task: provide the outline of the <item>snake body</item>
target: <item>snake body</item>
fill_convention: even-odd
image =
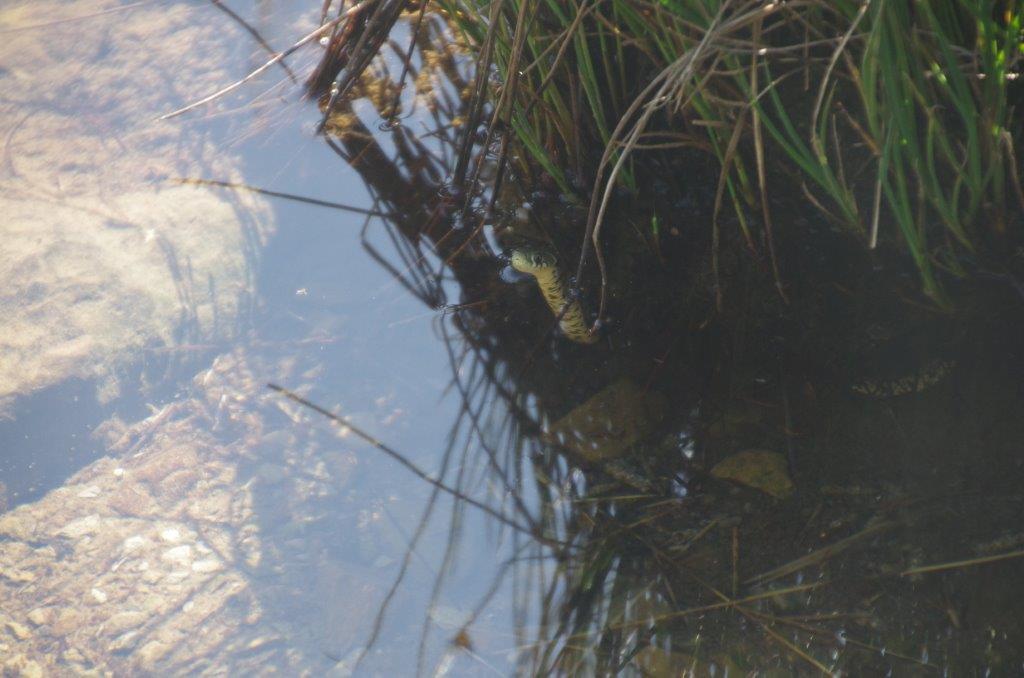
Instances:
[[[945,379],[955,366],[955,362],[951,360],[937,359],[930,362],[914,373],[893,379],[862,379],[851,385],[851,390],[861,395],[876,399],[885,399],[923,392]]]
[[[569,339],[577,343],[592,344],[599,338],[590,331],[580,302],[574,296],[558,264],[557,256],[549,249],[533,245],[524,245],[511,250],[510,263],[514,269],[533,276],[551,312],[558,318],[561,331]],[[955,361],[944,359],[936,359],[913,372],[896,378],[859,378],[850,385],[850,389],[857,394],[874,399],[885,399],[923,392],[946,378],[955,365]]]
[[[559,322],[560,329],[567,338],[578,343],[591,344],[597,341],[597,336],[589,331],[580,302],[572,296],[570,289],[558,265],[557,257],[548,250],[534,246],[522,246],[512,251],[510,263],[514,269],[533,276],[547,304]]]

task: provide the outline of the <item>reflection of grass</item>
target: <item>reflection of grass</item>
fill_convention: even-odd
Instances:
[[[594,205],[606,199],[613,183],[637,189],[636,151],[666,153],[673,147],[690,146],[710,151],[722,166],[720,193],[731,202],[746,243],[771,248],[768,173],[782,166],[790,170],[789,187],[773,181],[774,191],[793,193],[799,190],[833,219],[874,246],[889,222],[920,273],[923,289],[937,301],[944,297],[938,271],[960,274],[981,247],[1006,235],[1007,214],[1021,195],[1016,160],[1020,129],[1009,102],[1009,90],[1020,71],[1022,14],[1012,3],[972,0],[938,3],[810,1],[779,4],[750,0],[687,0],[587,2],[446,0],[440,3],[480,56],[482,67],[496,66],[501,83],[477,92],[494,107],[494,119],[512,129],[527,156],[571,194],[569,175],[594,178]],[[761,202],[760,233],[748,213]],[[592,231],[604,214],[591,213]]]
[[[530,674],[706,671],[712,664],[731,673],[761,669],[832,671],[843,667],[873,675],[893,666],[931,669],[914,645],[939,629],[932,616],[920,622],[920,608],[934,591],[907,590],[905,553],[923,533],[906,502],[898,499],[879,510],[878,494],[846,505],[802,487],[819,504],[802,509],[745,494],[740,500],[710,479],[683,499],[620,494],[600,471],[584,471],[537,435],[562,378],[571,358],[563,358],[550,382],[529,379],[546,356],[507,324],[520,310],[492,287],[498,275],[493,265],[477,276],[488,252],[467,258],[466,230],[453,228],[452,193],[438,199],[435,181],[465,161],[454,135],[438,135],[440,151],[402,128],[393,131],[396,152],[391,157],[355,117],[332,139],[379,198],[394,253],[373,252],[427,306],[453,311],[439,318],[438,329],[448,348],[452,374],[451,390],[463,404],[431,483],[436,490],[461,498],[447,521],[447,537],[430,596],[431,607],[441,599],[464,553],[480,546],[463,540],[468,515],[478,511],[515,520],[491,587],[452,637],[449,653],[490,651],[515,645],[519,671]],[[601,160],[574,136],[606,132],[608,141],[630,132],[615,127],[637,96],[615,71],[670,63],[718,24],[700,59],[679,62],[672,92],[700,114],[702,123],[680,131],[669,128],[679,111],[669,96],[648,120],[662,137],[640,128],[633,151],[655,144],[696,144],[723,159],[721,194],[740,213],[763,194],[769,143],[779,144],[808,180],[806,191],[853,231],[871,234],[870,221],[861,224],[863,176],[869,176],[867,197],[889,198],[877,169],[885,144],[872,148],[871,125],[843,117],[854,103],[832,106],[844,88],[858,87],[848,56],[861,50],[878,17],[851,7],[804,3],[778,9],[795,16],[827,19],[847,29],[830,39],[815,34],[806,38],[809,68],[829,74],[810,97],[816,132],[809,140],[784,90],[802,76],[780,51],[749,58],[755,35],[782,42],[788,27],[758,18],[756,3],[728,3],[736,12],[713,15],[720,3],[662,3],[641,11],[629,2],[587,3],[560,30],[548,18],[564,11],[565,3],[519,4],[511,1],[489,5],[506,31],[503,45],[469,15],[459,18],[471,39],[491,43],[499,65],[518,51],[523,80],[505,108],[496,102],[492,112],[527,139],[557,172],[563,162],[583,174]],[[503,644],[474,641],[489,603],[506,595],[512,596],[516,638]],[[378,629],[420,546],[441,504],[431,500],[413,534],[402,567],[378,612]],[[656,51],[645,51],[625,38],[635,24],[654,32],[660,42]],[[555,36],[546,40],[520,30],[523,8],[539,9],[534,21]],[[588,89],[570,85],[576,76],[592,79],[596,102],[607,107],[602,120],[590,117]],[[453,308],[437,260],[445,260],[465,303]],[[840,126],[849,126],[864,142],[860,151],[842,145]],[[645,169],[625,158],[620,177],[628,187]],[[424,622],[419,669],[424,669],[430,622]],[[543,115],[517,119],[515,102]],[[752,222],[746,224],[752,246],[764,240]],[[473,119],[464,107],[446,113]],[[743,150],[749,136],[761,150]],[[547,119],[564,105],[566,118]],[[807,23],[812,34],[829,23]],[[543,96],[529,97],[529,87],[541,88]],[[895,123],[878,114],[886,130]],[[881,539],[901,529],[901,539]]]

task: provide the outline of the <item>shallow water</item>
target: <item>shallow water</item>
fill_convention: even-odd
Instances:
[[[349,165],[314,130],[320,113],[278,68],[223,98],[165,123],[155,118],[216,90],[264,62],[266,55],[231,17],[204,3],[78,5],[55,22],[34,4],[3,9],[7,173],[0,194],[17,221],[5,227],[0,276],[5,280],[0,478],[9,511],[0,517],[0,642],[12,670],[210,673],[509,675],[516,673],[730,674],[755,670],[908,674],[1022,669],[1020,607],[1022,383],[1019,304],[1006,289],[990,289],[965,340],[958,324],[932,318],[893,330],[893,313],[848,315],[829,292],[811,320],[781,307],[706,323],[707,298],[686,306],[672,293],[612,304],[613,321],[596,347],[575,346],[549,332],[553,319],[529,279],[515,279],[485,246],[471,245],[445,270],[430,247],[447,254],[471,229],[444,240],[448,221],[430,219],[431,205],[387,220],[239,189],[174,182],[179,178],[233,182],[367,209],[400,210],[403,197],[436,201],[436,187],[363,158]],[[933,354],[956,365],[949,376],[920,394],[886,400],[858,398],[849,385],[872,371],[902,375]],[[270,0],[236,10],[278,50],[316,27],[318,7]],[[716,477],[714,465],[748,449],[765,450],[795,491]],[[488,237],[528,237],[579,212],[547,196],[532,197],[533,220]],[[276,383],[339,415],[377,443],[268,388]],[[397,145],[364,101],[355,107],[388,155]],[[895,337],[850,340],[851,326],[877,324]],[[315,47],[287,61],[301,79],[319,55]],[[422,107],[402,124],[420,135],[434,120]],[[436,137],[422,136],[432,152],[450,152]],[[932,572],[915,568],[978,559]]]

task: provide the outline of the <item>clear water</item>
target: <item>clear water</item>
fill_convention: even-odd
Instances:
[[[692,299],[692,313],[669,291],[611,302],[613,321],[596,347],[575,346],[549,332],[554,321],[530,280],[512,276],[485,246],[471,245],[449,270],[437,259],[471,231],[432,231],[428,194],[402,164],[346,163],[314,130],[320,114],[279,68],[167,124],[154,119],[240,78],[267,58],[232,18],[208,3],[77,4],[50,15],[28,4],[3,9],[2,75],[14,84],[2,103],[8,167],[0,197],[36,235],[8,225],[4,279],[17,282],[1,303],[20,328],[42,323],[36,351],[7,335],[0,469],[7,511],[0,523],[0,597],[7,655],[56,672],[253,673],[392,675],[511,675],[517,673],[733,674],[755,670],[910,674],[1021,670],[1021,511],[1022,371],[1020,305],[1010,289],[989,288],[965,341],[958,322],[927,320],[904,333],[886,310],[870,320],[897,337],[845,342],[853,322],[830,309],[807,320],[790,310],[728,314],[706,329],[707,299]],[[176,178],[226,181],[373,210],[393,208],[406,194],[424,202],[423,212],[388,220],[239,189],[201,186],[204,210],[160,202]],[[715,464],[749,448],[778,454],[797,491],[783,500],[708,473]],[[317,26],[318,6],[267,0],[233,9],[279,50]],[[924,355],[957,365],[932,389],[890,400],[859,398],[848,388],[857,378],[916,373]],[[549,196],[532,196],[533,223],[486,231],[487,238],[529,237],[579,213]],[[375,444],[265,386],[270,382],[295,391],[378,440]],[[390,158],[398,147],[364,101],[355,108]],[[109,229],[139,232],[130,247],[91,247],[89,236]],[[546,435],[557,424],[586,432],[582,451]],[[615,403],[596,427],[582,422],[600,392]],[[315,45],[287,62],[302,79],[320,54]],[[422,107],[402,124],[419,135],[437,123]],[[100,298],[101,324],[71,313]],[[915,567],[1008,556],[927,573]],[[68,220],[64,209],[101,212],[99,219]],[[51,276],[30,267],[32,241]],[[451,152],[437,137],[422,136],[430,152]],[[624,438],[633,456],[601,452]],[[163,287],[177,291],[174,304],[153,299]],[[33,294],[50,295],[49,312],[36,310]],[[48,65],[31,60],[48,49],[61,58]],[[100,337],[74,352],[75,333]],[[672,271],[646,271],[655,280],[676,280]],[[156,503],[125,499],[137,489]],[[154,259],[152,241],[171,244]],[[121,140],[97,151],[95,138]]]

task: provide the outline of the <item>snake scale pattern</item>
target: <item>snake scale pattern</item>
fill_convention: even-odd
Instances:
[[[547,304],[559,322],[560,329],[567,338],[577,343],[594,344],[598,337],[590,332],[581,304],[573,295],[559,266],[556,255],[549,249],[533,245],[524,245],[512,250],[510,260],[512,267],[516,270],[533,276]],[[945,379],[955,366],[955,361],[941,359],[932,361],[914,372],[895,378],[862,378],[849,385],[852,392],[869,398],[885,399],[918,393],[926,390]]]
[[[577,343],[592,344],[599,338],[590,332],[579,300],[574,298],[568,285],[558,265],[557,257],[547,249],[528,245],[515,248],[511,253],[510,263],[515,270],[531,275],[536,279],[539,288],[552,313],[558,318],[561,331],[569,339]]]
[[[920,393],[941,382],[952,370],[955,366],[955,361],[938,359],[931,362],[915,372],[904,376],[892,379],[861,379],[850,386],[851,390],[860,395],[876,399],[885,399],[899,397],[905,395]]]

